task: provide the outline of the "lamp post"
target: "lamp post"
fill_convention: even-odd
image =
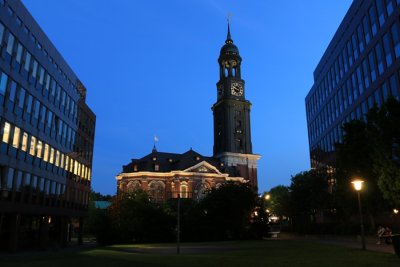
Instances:
[[[180,252],[180,198],[181,200],[180,195],[180,193],[178,193],[177,198],[177,253],[179,256]]]
[[[353,180],[352,183],[354,187],[354,188],[357,192],[358,200],[359,211],[360,221],[361,237],[362,243],[362,250],[366,250],[365,240],[364,229],[362,212],[362,208],[361,201],[360,192],[362,189],[362,188],[364,181],[357,179],[358,180]]]

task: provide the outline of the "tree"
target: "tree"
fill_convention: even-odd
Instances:
[[[373,162],[374,172],[378,178],[378,185],[385,199],[389,201],[389,203],[397,207],[400,205],[400,131],[400,102],[393,98],[389,98],[387,102],[379,108],[372,109],[368,114],[367,120],[368,124],[368,130],[373,148]]]
[[[270,195],[270,199],[267,202],[268,208],[272,214],[273,214],[279,217],[289,217],[292,211],[290,203],[290,192],[289,187],[281,185],[278,185],[270,190],[268,193]]]
[[[133,193],[121,194],[116,197],[111,205],[108,209],[108,215],[110,219],[116,242],[130,243],[135,242],[152,242],[169,241],[173,239],[174,219],[164,212],[163,207],[160,205],[151,201],[148,195],[142,191],[137,191]]]
[[[202,227],[206,227],[209,239],[217,240],[240,239],[248,237],[249,231],[251,227],[251,216],[256,204],[257,196],[249,185],[245,184],[227,183],[222,185],[217,189],[212,189],[198,205],[197,213],[203,225]]]
[[[292,177],[290,186],[291,198],[291,206],[293,210],[293,221],[295,226],[306,230],[306,227],[313,223],[317,223],[317,215],[322,213],[326,209],[330,208],[331,196],[328,192],[328,185],[326,176],[321,172],[314,170],[302,172]]]

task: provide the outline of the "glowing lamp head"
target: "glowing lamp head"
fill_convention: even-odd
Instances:
[[[357,191],[361,191],[363,186],[364,181],[358,179],[353,181],[352,182],[353,185],[355,190]]]
[[[396,214],[400,213],[399,212],[399,210],[397,209],[393,209],[393,213]]]
[[[266,194],[264,198],[266,199],[264,200],[269,200],[270,199],[270,195],[268,194]]]

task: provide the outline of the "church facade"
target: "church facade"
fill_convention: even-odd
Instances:
[[[154,147],[151,153],[139,159],[132,159],[130,163],[124,166],[122,172],[116,176],[118,193],[131,192],[140,189],[148,193],[154,200],[163,201],[167,199],[180,197],[185,198],[201,199],[207,190],[217,187],[226,182],[231,181],[242,183],[249,183],[257,192],[257,162],[261,156],[252,152],[250,121],[250,114],[251,104],[245,97],[245,82],[241,77],[241,58],[237,47],[232,41],[229,23],[227,37],[218,57],[220,78],[217,84],[217,101],[212,107],[214,122],[214,139],[213,156],[209,157],[202,155],[191,149],[182,154],[160,152]]]

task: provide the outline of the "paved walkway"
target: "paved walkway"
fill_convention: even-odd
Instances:
[[[355,237],[347,236],[341,237],[343,236],[317,235],[296,235],[284,233],[280,235],[279,239],[284,240],[301,240],[313,242],[317,242],[323,244],[329,244],[347,247],[354,248],[362,248],[361,238],[359,236]],[[379,245],[375,243],[377,243],[378,239],[374,237],[368,236],[365,238],[366,244],[366,249],[369,251],[374,251],[387,253],[394,254],[394,249],[392,244],[387,245],[383,243]]]

